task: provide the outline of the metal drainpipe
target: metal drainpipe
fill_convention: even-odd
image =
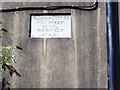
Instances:
[[[116,1],[114,0],[114,3],[113,1],[112,3],[113,0],[107,0],[106,5],[106,14],[107,14],[106,18],[107,32],[107,40],[108,56],[108,90],[116,90],[120,89],[120,81],[119,77],[120,73],[119,74],[120,70],[120,66],[119,53],[119,24],[118,9],[118,1],[115,2]]]

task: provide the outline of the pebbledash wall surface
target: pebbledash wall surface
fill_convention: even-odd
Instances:
[[[18,70],[21,73],[22,77],[17,77],[14,75],[11,79],[11,86],[14,88],[106,88],[108,87],[107,78],[107,56],[106,33],[106,9],[105,4],[104,2],[100,2],[98,7],[97,10],[91,11],[85,11],[69,9],[51,10],[36,10],[24,11],[10,12],[6,12],[2,13],[2,27],[8,30],[8,33],[3,33],[2,44],[3,45],[11,45],[15,46],[17,45],[23,48],[24,50],[22,51],[18,50],[14,50],[13,52],[17,57],[17,62],[15,66]],[[30,14],[33,13],[70,13],[72,18],[71,23],[71,38],[31,38],[29,37],[30,31]],[[66,2],[27,2],[22,2],[2,2],[2,8],[6,8],[25,7],[28,6],[61,5],[71,5],[76,3],[71,2],[72,3]],[[77,4],[83,5],[86,3],[78,3]]]

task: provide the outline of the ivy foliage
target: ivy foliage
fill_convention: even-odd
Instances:
[[[13,47],[9,46],[1,46],[0,49],[0,71],[3,72],[8,72],[12,78],[13,73],[14,74],[15,74],[20,77],[21,77],[20,73],[18,73],[18,72],[14,66],[11,64],[16,63],[15,59],[16,61],[16,56],[15,55],[11,55],[11,53],[13,49]],[[5,76],[2,80],[2,86],[1,90],[10,90],[10,82],[9,84],[8,80],[6,80]],[[0,28],[0,31],[2,31],[6,33],[7,32],[9,31],[4,28]],[[22,50],[23,50],[21,47],[17,46],[16,47],[17,49]],[[0,36],[1,39],[3,37],[1,36]],[[1,24],[2,24],[1,20],[0,23]],[[6,89],[7,88],[9,89]]]
[[[21,76],[17,71],[12,64],[12,63],[16,63],[15,59],[16,61],[16,59],[15,55],[10,55],[11,51],[12,51],[13,47],[9,46],[3,46],[5,47],[1,47],[0,50],[0,63],[2,67],[2,71],[1,69],[2,73],[3,71],[7,72],[8,71],[9,72],[11,76],[15,73],[16,75],[21,77]],[[3,53],[5,54],[2,54]]]

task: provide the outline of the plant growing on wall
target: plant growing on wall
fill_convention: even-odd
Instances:
[[[12,78],[13,74],[15,74],[20,77],[21,77],[20,73],[18,73],[18,72],[14,66],[13,67],[12,63],[16,63],[16,56],[15,55],[11,55],[11,53],[13,49],[13,47],[11,46],[1,46],[0,49],[0,60],[1,72],[5,72],[9,73],[9,74]],[[3,89],[8,88],[9,90],[10,86],[10,83],[6,80],[5,76],[2,80],[2,90],[5,90]],[[15,47],[22,50],[23,49],[18,46]],[[8,31],[4,29],[3,29],[0,30],[6,32]]]

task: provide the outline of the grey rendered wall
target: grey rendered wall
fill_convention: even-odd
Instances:
[[[106,20],[105,3],[99,3],[99,6],[97,10],[89,12],[82,11],[78,10],[74,10],[68,9],[48,11],[44,10],[34,11],[28,11],[16,12],[2,13],[2,17],[3,27],[9,31],[8,33],[3,33],[3,37],[2,44],[5,45],[11,45],[15,46],[17,45],[23,48],[24,50],[22,51],[18,50],[14,50],[13,53],[14,54],[18,57],[17,60],[17,64],[15,64],[15,66],[21,74],[22,76],[21,78],[14,76],[11,79],[12,87],[15,88],[107,88],[107,58],[106,37]],[[29,14],[34,12],[35,13],[71,13],[72,19],[72,38],[68,39],[65,38],[61,39],[33,39],[29,38],[30,15]],[[25,6],[49,5],[64,5],[65,3],[46,3],[40,2],[34,3],[18,3],[20,2],[13,3],[7,2],[9,3],[3,2],[1,7],[7,8]]]

